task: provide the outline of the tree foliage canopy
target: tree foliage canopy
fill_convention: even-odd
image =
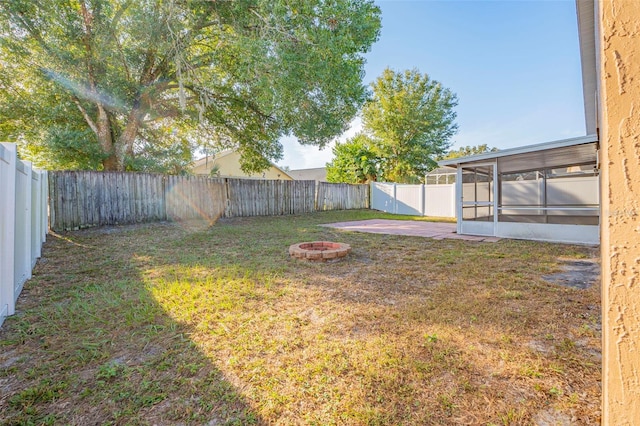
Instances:
[[[367,90],[362,84],[364,54],[379,35],[380,9],[370,0],[241,0],[233,1],[173,0],[0,0],[0,91],[1,137],[22,141],[33,158],[63,167],[116,169],[143,168],[153,164],[169,169],[184,167],[184,161],[198,145],[216,149],[233,148],[241,152],[244,169],[256,171],[268,167],[269,161],[281,158],[280,136],[294,134],[301,143],[322,146],[343,132],[366,98]],[[167,164],[158,164],[158,159],[170,154],[172,158]]]
[[[332,151],[334,156],[333,161],[327,165],[327,181],[337,183],[368,183],[377,179],[378,169],[378,156],[372,151],[370,139],[365,135],[361,133],[343,143],[337,143]]]
[[[370,152],[376,158],[367,160],[367,164],[376,164],[376,176],[373,180],[382,180],[394,182],[411,183],[423,181],[426,173],[435,167],[435,158],[443,154],[450,146],[449,140],[457,131],[455,107],[457,103],[456,95],[436,81],[415,69],[402,72],[385,69],[382,75],[372,84],[373,98],[366,103],[362,111],[363,123],[362,135],[348,141],[333,153],[337,156],[328,166],[328,171],[337,167],[350,167],[359,164],[360,149]],[[346,179],[354,175],[346,171],[343,175]],[[356,175],[368,174],[360,170]],[[333,176],[340,175],[334,171]]]

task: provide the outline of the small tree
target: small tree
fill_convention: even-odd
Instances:
[[[340,182],[351,183],[365,183],[377,180],[379,159],[371,148],[371,139],[364,134],[360,133],[343,143],[337,143],[332,151],[334,156],[333,160],[326,165],[327,173],[327,181],[336,183]]]
[[[426,172],[436,167],[434,158],[444,153],[449,147],[449,140],[457,132],[457,126],[454,121],[456,117],[454,107],[458,104],[456,95],[436,81],[415,69],[402,72],[395,72],[390,69],[385,69],[382,75],[372,84],[373,98],[365,105],[362,113],[364,132],[370,137],[372,150],[379,159],[380,170],[383,178],[388,181],[401,182],[412,182],[421,181]]]

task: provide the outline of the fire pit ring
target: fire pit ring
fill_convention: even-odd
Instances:
[[[305,242],[294,244],[289,247],[289,252],[290,256],[299,259],[313,261],[320,261],[337,260],[346,256],[351,250],[351,246],[348,244],[324,241],[314,241],[312,242]]]

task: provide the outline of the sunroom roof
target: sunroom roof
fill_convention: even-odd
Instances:
[[[598,140],[596,135],[585,136],[537,144],[491,152],[470,156],[439,161],[437,165],[449,167],[468,166],[483,163],[497,161],[499,173],[522,171],[593,163],[597,163],[597,144]]]

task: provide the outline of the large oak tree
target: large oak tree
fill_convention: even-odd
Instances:
[[[35,159],[62,167],[117,169],[140,168],[167,156],[187,159],[197,147],[238,149],[246,170],[261,170],[283,155],[279,137],[294,134],[301,143],[322,146],[343,132],[365,100],[367,91],[362,82],[364,54],[380,34],[380,11],[371,0],[38,0],[0,0],[0,115],[0,138],[19,140]]]

